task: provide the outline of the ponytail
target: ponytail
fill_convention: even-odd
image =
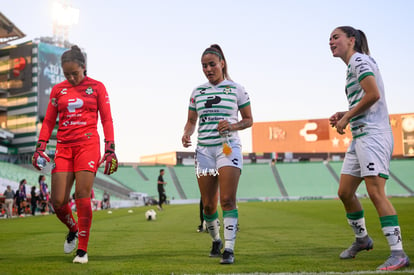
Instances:
[[[355,41],[354,50],[360,53],[367,54],[365,55],[370,55],[367,38],[364,32],[360,30],[358,30],[350,26],[341,26],[337,28],[341,30],[347,35],[348,38],[353,37],[355,38]]]

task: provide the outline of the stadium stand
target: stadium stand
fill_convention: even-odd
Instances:
[[[251,198],[274,197],[282,197],[281,193],[273,173],[271,165],[268,163],[262,163],[260,164],[252,164],[244,165],[240,179],[237,194],[238,198]]]
[[[6,186],[3,185],[10,184],[14,190],[16,190],[21,179],[27,179],[27,186],[26,188],[27,194],[30,194],[30,190],[31,186],[36,186],[38,189],[38,178],[41,174],[46,176],[46,180],[49,184],[49,192],[51,189],[50,183],[51,179],[50,173],[45,173],[41,171],[38,171],[28,165],[19,165],[6,162],[0,162],[0,178],[2,179],[0,182],[4,182],[0,188],[2,193]],[[121,185],[107,176],[98,172],[94,187],[96,199],[100,200],[102,196],[104,190],[110,191],[114,195],[110,198],[116,200],[122,199],[126,199],[130,190],[124,191],[126,190],[119,191]],[[71,194],[75,191],[73,186]]]
[[[279,172],[288,194],[291,197],[335,197],[338,186],[337,182],[326,167],[322,162],[293,162],[291,163],[277,163],[276,166]]]
[[[238,188],[238,198],[242,200],[295,199],[336,198],[342,161],[320,162],[287,162],[265,163],[252,163],[244,165]],[[166,170],[164,178],[167,183],[165,189],[169,200],[198,200],[200,196],[195,173],[194,165],[165,166],[161,165],[149,166],[123,165],[118,167],[118,171],[110,176],[104,174],[99,169],[94,185],[96,200],[101,200],[104,189],[111,194],[111,200],[127,200],[130,192],[144,193],[158,200],[157,179],[161,168]],[[391,196],[414,196],[414,159],[404,159],[400,160],[392,160],[390,168],[390,178],[387,182],[386,189],[387,194]],[[17,189],[18,183],[24,177],[27,181],[27,193],[32,185],[37,187],[38,176],[42,173],[26,165],[19,165],[0,161],[0,192],[4,191],[7,184],[12,185],[13,189]],[[365,184],[361,184],[357,192],[361,196],[368,196]],[[50,174],[46,174],[47,182],[51,180]]]
[[[403,188],[406,190],[412,195],[414,195],[414,159],[403,159],[399,160],[392,160],[390,166],[391,174],[396,180],[401,182],[407,188]]]
[[[21,179],[26,179],[27,181],[28,186],[38,186],[38,179],[39,175],[43,174],[43,173],[33,169],[29,169],[18,165],[6,162],[0,162],[0,178],[8,179],[8,180],[16,183],[16,188]],[[49,183],[51,179],[50,175],[46,175],[47,180]],[[29,191],[30,194],[30,190],[26,190]]]
[[[197,182],[195,173],[195,169],[193,165],[189,166],[175,166],[174,169],[178,179],[180,180],[180,182],[182,189],[183,189],[187,199],[200,199],[200,193]]]
[[[110,176],[113,178],[122,183],[133,191],[138,192],[145,193],[149,195],[147,196],[153,197],[158,200],[157,181],[159,174],[159,169],[165,169],[166,172],[163,179],[167,182],[165,188],[168,199],[180,198],[176,187],[174,183],[170,173],[168,173],[169,169],[165,166],[140,166],[137,171],[137,167],[133,166],[122,166],[122,165],[118,167],[118,171]]]
[[[139,189],[144,188],[146,187],[142,186],[143,180],[141,180],[139,175],[134,168],[135,167],[129,166],[119,166],[116,173],[111,174],[110,178],[115,180],[118,182],[122,182],[125,186],[134,191],[141,190]],[[102,173],[103,169],[102,170],[100,169]]]

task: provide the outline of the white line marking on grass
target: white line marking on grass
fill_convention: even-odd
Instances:
[[[216,274],[219,275],[348,275],[346,274],[352,275],[357,274],[355,275],[362,274],[414,274],[414,269],[404,269],[406,270],[388,271],[382,271],[378,270],[374,271],[362,271],[340,272],[294,272],[272,273],[236,273],[220,274]]]

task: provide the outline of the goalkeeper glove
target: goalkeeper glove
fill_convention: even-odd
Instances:
[[[109,175],[117,171],[118,165],[118,161],[115,152],[115,145],[113,141],[105,141],[105,152],[99,164],[100,165],[105,162],[105,166],[104,173],[105,174]]]
[[[47,162],[50,162],[50,158],[48,156],[45,152],[47,143],[46,141],[39,140],[37,144],[36,145],[36,149],[32,157],[32,165],[38,170],[40,170],[44,167],[39,166],[39,162],[40,158],[44,158]]]

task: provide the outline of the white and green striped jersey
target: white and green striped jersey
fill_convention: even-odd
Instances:
[[[349,105],[349,110],[351,110],[358,104],[365,94],[365,92],[360,85],[360,82],[366,77],[370,75],[374,76],[381,98],[363,113],[350,119],[350,124],[352,135],[354,139],[368,134],[374,134],[392,131],[389,122],[389,116],[385,97],[383,81],[377,64],[372,57],[361,53],[356,53],[351,56],[348,66],[346,78],[346,86],[345,90]]]
[[[242,86],[230,80],[224,80],[224,81],[215,86],[208,82],[195,88],[192,92],[189,105],[189,109],[197,112],[199,120],[198,129],[198,146],[217,146],[222,144],[223,140],[217,129],[218,122],[221,120],[226,120],[230,123],[238,123],[238,110],[250,104],[249,96]],[[232,145],[233,144],[240,144],[240,140],[236,130],[229,134]]]

